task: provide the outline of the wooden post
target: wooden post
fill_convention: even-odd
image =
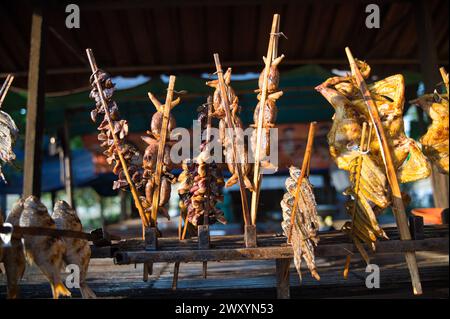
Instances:
[[[411,240],[411,236],[407,219],[396,170],[394,166],[391,152],[377,108],[371,97],[370,92],[365,82],[349,48],[347,46],[345,49],[350,65],[353,76],[363,97],[369,113],[379,144],[381,153],[392,195],[392,206],[397,225],[400,235],[401,240]],[[415,252],[405,252],[405,258],[409,269],[413,287],[413,291],[416,296],[422,294],[422,290]]]
[[[437,84],[442,81],[442,80],[439,74],[438,62],[433,29],[432,21],[430,13],[430,4],[424,0],[417,0],[415,3],[415,11],[419,48],[419,55],[421,70],[423,77],[426,92],[433,92]],[[449,176],[439,173],[438,169],[432,164],[432,182],[434,203],[435,207],[445,208],[449,207]],[[422,109],[416,108],[420,111]]]
[[[425,238],[424,235],[424,220],[422,216],[418,216],[413,215],[409,216],[409,221],[410,231],[412,239],[417,240],[422,240]]]
[[[73,196],[73,183],[72,162],[70,146],[70,142],[69,123],[67,118],[67,114],[65,114],[64,119],[64,125],[62,135],[62,146],[64,169],[64,182],[65,190],[67,198],[67,201],[71,207],[75,209],[75,204]]]
[[[282,259],[276,259],[276,278],[277,288],[276,286],[277,294],[277,299],[289,299],[290,297],[289,269],[291,261],[291,259],[290,258],[286,258]]]
[[[41,167],[42,163],[41,150],[44,125],[45,97],[45,89],[44,85],[45,73],[45,45],[46,29],[43,2],[41,0],[33,9],[31,24],[31,36],[29,66],[28,83],[27,113],[26,118],[25,147],[24,173],[23,190],[23,196],[26,197],[30,195],[34,195],[40,197],[41,189]]]

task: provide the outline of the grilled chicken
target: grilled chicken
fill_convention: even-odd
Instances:
[[[449,105],[448,96],[436,94],[427,94],[411,102],[411,103],[419,105],[428,115],[431,118],[432,122],[427,131],[426,134],[421,137],[420,142],[423,147],[423,152],[438,169],[440,173],[449,175]]]

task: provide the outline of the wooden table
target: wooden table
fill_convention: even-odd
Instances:
[[[104,258],[113,257],[115,263],[120,265],[144,263],[149,264],[163,262],[171,263],[180,262],[192,262],[246,260],[275,260],[277,287],[277,298],[289,298],[289,268],[293,255],[292,247],[286,244],[286,237],[275,234],[271,235],[258,235],[256,248],[245,248],[243,235],[210,237],[210,249],[200,249],[197,237],[181,241],[176,238],[159,238],[158,243],[158,250],[150,249],[142,239],[134,239],[124,240],[107,247],[92,247],[92,258]],[[396,228],[388,228],[384,230],[391,240],[378,241],[376,245],[377,254],[396,254],[407,251],[448,251],[449,247],[448,230],[448,225],[435,225],[431,226],[419,227],[413,232],[417,239],[401,242]],[[357,254],[357,250],[346,235],[339,231],[320,233],[320,241],[316,251],[316,257],[346,256],[350,253]],[[417,226],[417,222],[411,224]]]

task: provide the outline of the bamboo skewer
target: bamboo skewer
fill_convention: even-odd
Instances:
[[[14,76],[10,74],[8,74],[0,90],[0,109],[2,105],[5,98],[14,79]]]
[[[228,97],[223,76],[223,72],[218,53],[214,53],[214,57],[218,79],[219,87],[221,95],[223,106],[225,110],[228,129],[228,134],[230,134],[230,129],[233,131],[233,136],[231,136],[232,144],[232,150],[233,160],[235,165],[235,169],[238,174],[238,179],[241,197],[242,211],[245,225],[249,225],[251,222],[248,206],[247,197],[243,180],[242,169],[241,163],[239,161],[242,157],[237,154],[235,145],[234,141],[234,135],[236,135],[235,127],[232,120],[229,105]]]
[[[382,124],[377,108],[371,97],[370,92],[364,80],[349,48],[347,46],[345,49],[347,57],[349,61],[353,77],[354,77],[363,97],[371,118],[379,143],[382,157],[385,167],[392,194],[393,211],[396,219],[397,226],[399,230],[401,240],[411,240],[411,236],[407,221],[405,209],[397,176],[388,142]],[[415,253],[413,252],[405,252],[405,257],[409,270],[413,287],[413,291],[416,296],[422,294],[422,288]]]
[[[268,94],[267,90],[268,82],[268,78],[272,61],[276,57],[278,41],[279,23],[280,18],[279,14],[274,14],[273,19],[267,52],[263,77],[263,84],[261,92],[261,97],[259,102],[260,108],[258,116],[256,145],[255,152],[255,157],[253,183],[254,191],[252,192],[251,203],[251,221],[252,225],[256,225],[256,218],[258,206],[260,189],[261,184],[260,167],[261,148],[264,113],[264,107]]]
[[[160,135],[160,139],[158,149],[156,169],[155,180],[155,187],[154,192],[152,197],[152,201],[151,222],[152,226],[156,227],[157,221],[157,214],[159,206],[160,193],[161,189],[161,178],[164,159],[165,144],[166,144],[168,126],[169,122],[169,118],[171,107],[176,76],[171,75],[169,79],[169,83],[167,91],[166,99],[163,112],[163,118]]]
[[[290,243],[291,241],[292,233],[297,211],[299,198],[301,193],[301,187],[303,179],[307,176],[308,167],[309,165],[312,152],[313,143],[315,134],[316,122],[312,122],[310,125],[308,135],[307,144],[302,164],[301,172],[297,182],[291,216],[290,219],[290,225],[289,229],[287,242]]]
[[[449,75],[446,71],[444,67],[441,67],[439,70],[447,91],[447,95],[448,97],[450,93],[449,90]]]
[[[113,138],[114,144],[116,148],[122,168],[130,188],[135,205],[138,211],[144,228],[150,226],[146,217],[136,189],[134,184],[128,171],[128,166],[124,158],[121,150],[119,144],[119,140],[114,132],[114,128],[104,94],[103,90],[99,82],[97,73],[98,69],[92,50],[89,47],[86,51],[94,78],[101,100],[102,105],[105,112],[105,118],[107,119]],[[145,233],[143,228],[143,238]]]

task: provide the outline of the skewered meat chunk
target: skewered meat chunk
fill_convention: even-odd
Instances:
[[[223,212],[216,207],[217,203],[223,201],[221,190],[224,184],[224,180],[220,169],[217,164],[210,159],[210,152],[207,140],[203,140],[200,146],[200,153],[195,159],[193,163],[186,161],[183,162],[183,170],[178,179],[180,183],[178,191],[180,198],[180,206],[182,213],[190,224],[195,228],[199,225],[203,225],[206,220],[208,224],[213,224],[217,222],[226,223]],[[198,109],[199,113],[198,119],[200,123],[202,131],[207,130],[208,120],[208,108],[203,106]],[[209,103],[212,100],[208,99]]]
[[[428,115],[431,118],[432,122],[427,131],[426,134],[421,137],[420,142],[422,144],[424,153],[438,169],[440,173],[449,175],[449,105],[448,96],[436,94],[427,94],[411,102],[420,106]]]
[[[306,176],[302,181],[297,209],[293,223],[291,241],[294,253],[294,262],[298,273],[301,279],[301,267],[302,259],[304,259],[313,277],[320,280],[315,263],[314,249],[317,245],[319,241],[318,233],[319,229],[319,223],[316,206],[317,206],[312,186]],[[301,169],[291,166],[289,170],[291,176],[286,179],[285,184],[287,191],[284,195],[281,204],[283,221],[282,222],[282,228],[285,236],[289,237],[289,232],[291,228],[291,217],[293,212],[294,198]]]
[[[267,91],[270,93],[276,92],[278,90],[280,75],[278,68],[279,63],[283,60],[285,56],[281,55],[272,61],[269,71],[268,80]],[[260,74],[258,81],[258,83],[259,89],[255,91],[259,92],[262,90],[264,77],[264,69]],[[263,57],[263,60],[265,64],[266,62],[266,57]]]

